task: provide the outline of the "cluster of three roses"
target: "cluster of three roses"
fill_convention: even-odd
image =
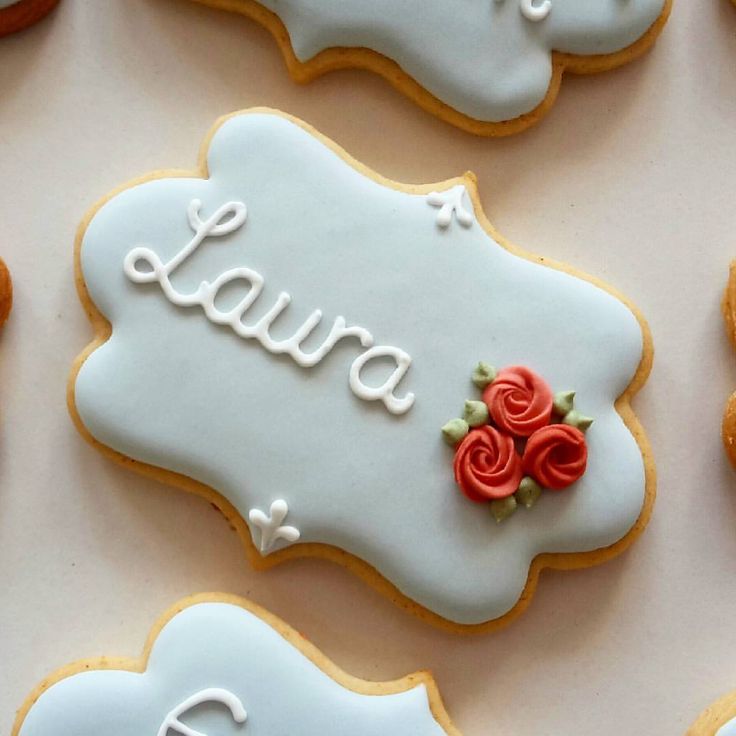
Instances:
[[[480,363],[473,374],[473,381],[482,391],[482,401],[467,401],[464,419],[450,421],[443,429],[446,438],[455,445],[454,476],[461,490],[472,502],[494,502],[494,515],[504,518],[515,510],[517,497],[527,508],[533,505],[544,488],[556,491],[569,487],[584,474],[587,464],[587,447],[584,432],[593,421],[573,409],[574,392],[562,392],[555,395],[545,380],[525,366],[512,366],[497,372],[486,364]]]

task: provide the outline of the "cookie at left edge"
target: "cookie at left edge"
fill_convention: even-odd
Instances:
[[[12,296],[13,298],[12,281],[9,272],[4,262],[0,259],[0,327],[6,322],[10,313],[12,306]]]
[[[60,0],[0,0],[0,37],[22,30],[36,23],[52,11]]]
[[[461,736],[448,717],[431,675],[421,671],[392,682],[367,682],[344,673],[296,631],[270,613],[243,599],[224,595],[205,595],[185,600],[174,607],[156,624],[140,659],[101,658],[69,665],[49,677],[31,694],[19,712],[11,736],[174,736],[213,736],[217,734],[327,736],[374,736],[385,734],[408,736]]]

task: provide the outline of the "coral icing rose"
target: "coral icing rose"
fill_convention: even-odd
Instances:
[[[522,461],[524,473],[532,477],[542,486],[554,490],[564,489],[579,479],[585,473],[587,461],[587,447],[584,435],[579,429],[563,424],[552,424],[541,429],[534,433],[527,442]]]
[[[522,477],[521,458],[516,451],[513,438],[503,434],[492,426],[484,426],[470,431],[457,448],[454,461],[454,472],[457,483],[462,491],[470,500],[481,502],[506,498],[516,492]]]
[[[488,407],[492,419],[501,430],[519,437],[529,437],[537,430],[549,424],[552,414],[554,398],[551,388],[540,376],[523,366],[513,366],[501,370],[495,380],[483,391],[483,401]]]

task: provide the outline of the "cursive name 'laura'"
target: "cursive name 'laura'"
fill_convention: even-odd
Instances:
[[[227,270],[211,282],[204,280],[192,293],[181,293],[171,284],[170,276],[206,239],[224,236],[242,227],[248,215],[244,202],[226,202],[207,219],[201,220],[201,200],[193,199],[187,209],[188,220],[195,236],[165,264],[154,250],[141,246],[133,248],[125,257],[123,266],[126,276],[133,282],[141,284],[157,282],[170,303],[183,307],[200,306],[209,320],[215,324],[229,326],[240,338],[257,340],[271,354],[287,354],[300,366],[308,368],[316,365],[325,358],[340,340],[350,337],[357,338],[365,350],[352,363],[348,374],[349,386],[355,395],[366,401],[380,400],[392,414],[403,414],[411,408],[415,398],[413,392],[397,398],[394,391],[411,365],[411,356],[397,347],[376,345],[372,333],[360,326],[348,326],[343,316],[336,317],[326,338],[314,351],[305,352],[301,346],[322,320],[322,310],[315,309],[294,333],[286,339],[276,340],[270,334],[271,325],[292,301],[289,293],[281,292],[269,310],[253,324],[245,324],[244,317],[264,289],[264,278],[260,273],[245,266]],[[367,386],[361,379],[361,371],[371,360],[391,358],[396,367],[380,387]],[[249,287],[244,297],[232,308],[224,311],[215,306],[217,294],[225,285],[236,281],[245,282]]]

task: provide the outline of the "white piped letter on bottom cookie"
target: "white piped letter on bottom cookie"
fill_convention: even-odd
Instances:
[[[241,724],[246,721],[247,715],[239,698],[229,691],[219,688],[207,688],[187,698],[175,708],[169,712],[160,727],[157,736],[166,736],[170,732],[179,734],[183,736],[207,736],[187,726],[180,721],[181,717],[189,711],[205,703],[216,702],[225,705],[229,710],[234,722]]]

